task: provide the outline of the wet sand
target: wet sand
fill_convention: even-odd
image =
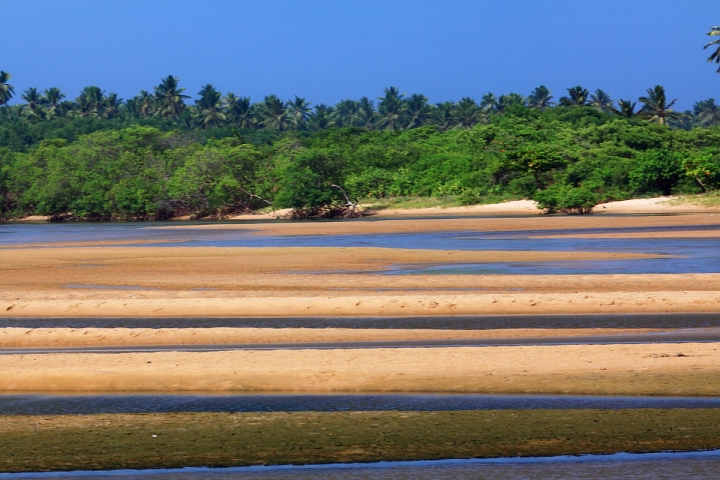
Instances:
[[[265,222],[238,224],[229,223],[200,225],[173,225],[148,228],[166,229],[217,230],[242,230],[254,232],[261,235],[321,235],[403,233],[413,233],[447,231],[519,231],[605,228],[610,229],[648,227],[708,225],[720,225],[720,212],[667,215],[639,215],[617,216],[589,215],[570,216],[564,215],[496,218],[461,218],[456,217],[436,219],[386,219],[374,221],[358,220],[327,222],[301,222],[285,223]]]
[[[474,347],[395,349],[235,351],[215,352],[167,352],[145,353],[14,355],[0,357],[0,390],[25,392],[38,391],[81,391],[86,392],[157,391],[370,392],[443,392],[643,395],[720,395],[720,343],[686,343],[684,344],[585,345],[511,347]]]
[[[397,341],[412,340],[489,339],[558,338],[584,336],[613,336],[638,334],[682,332],[684,329],[614,328],[558,329],[536,328],[478,330],[402,329],[304,328],[188,328],[172,329],[134,328],[49,328],[39,329],[17,328],[0,328],[0,348],[36,347],[122,346],[201,345],[224,344],[268,344],[326,342]],[[706,331],[718,332],[711,328]]]
[[[374,248],[99,247],[89,248],[40,248],[0,250],[0,317],[64,317],[75,316],[116,317],[149,316],[326,316],[461,315],[545,313],[610,313],[711,312],[720,310],[720,274],[638,275],[451,275],[387,276],[372,274],[395,265],[425,265],[500,261],[504,262],[558,260],[611,260],[656,257],[633,253],[498,251],[447,251]]]

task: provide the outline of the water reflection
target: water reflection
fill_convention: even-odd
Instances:
[[[240,328],[346,328],[369,329],[425,329],[478,330],[517,328],[639,328],[688,329],[720,327],[720,313],[711,313],[637,314],[576,314],[542,315],[456,316],[388,317],[279,317],[275,318],[231,317],[198,317],[152,318],[144,317],[122,318],[11,318],[0,319],[0,327],[42,328],[193,328],[233,327]]]

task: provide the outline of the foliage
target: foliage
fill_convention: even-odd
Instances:
[[[578,214],[589,213],[598,202],[596,194],[584,187],[576,187],[572,185],[557,183],[546,189],[536,193],[534,198],[538,203],[539,208],[545,209],[549,213],[561,212],[566,213],[576,213]]]
[[[423,94],[406,94],[391,86],[378,101],[345,99],[336,105],[314,105],[299,96],[287,102],[272,94],[254,105],[249,98],[221,93],[210,84],[204,85],[195,104],[190,104],[177,78],[168,75],[154,90],[125,101],[96,87],[86,87],[74,101],[68,101],[58,89],[25,89],[22,105],[0,106],[0,219],[38,213],[58,219],[162,219],[179,215],[214,218],[267,206],[293,209],[298,217],[346,215],[360,201],[385,205],[421,203],[454,205],[484,203],[495,200],[534,198],[548,211],[587,213],[596,202],[625,199],[633,196],[710,191],[720,187],[720,111],[712,99],[700,101],[688,115],[674,113],[662,87],[650,89],[638,114],[634,102],[619,99],[614,109],[610,95],[599,89],[592,93],[580,86],[571,88],[556,107],[546,86],[537,87],[527,98],[520,94],[484,95],[479,103],[470,98],[433,105]]]

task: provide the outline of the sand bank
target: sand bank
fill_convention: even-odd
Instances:
[[[586,234],[567,234],[535,235],[528,238],[544,239],[549,238],[632,238],[643,239],[666,238],[684,239],[697,238],[720,238],[720,229],[716,230],[692,230],[649,232],[609,232]]]
[[[711,213],[696,213],[672,215],[625,216],[581,215],[574,216],[564,215],[498,218],[465,218],[413,219],[353,220],[330,222],[260,222],[249,224],[233,223],[197,225],[172,225],[147,228],[168,229],[179,229],[244,230],[267,235],[320,235],[406,233],[417,233],[435,231],[519,231],[603,228],[612,229],[625,228],[677,226],[708,225],[720,225],[720,211]]]
[[[400,329],[307,328],[167,328],[163,329],[143,328],[0,328],[0,348],[19,347],[46,347],[176,345],[243,344],[381,341],[466,339],[560,338],[574,336],[598,336],[655,333],[677,331],[672,329],[630,329],[610,328],[558,329],[537,328],[476,330]]]
[[[84,298],[79,295],[67,295],[52,300],[4,299],[0,317],[154,317],[231,316],[250,317],[273,316],[318,316],[489,315],[512,314],[617,313],[720,312],[720,291],[679,292],[675,291],[659,291],[650,293],[617,292],[613,293],[537,294],[474,294],[454,295],[429,293],[425,294],[365,295],[322,297],[265,295],[261,293],[239,298],[189,298],[182,296],[182,292],[172,292],[164,298],[131,298],[105,294],[104,298]]]
[[[632,253],[445,251],[368,248],[223,248],[179,247],[97,247],[93,248],[44,248],[0,250],[0,316],[280,316],[339,315],[370,316],[399,315],[470,315],[526,313],[604,313],[709,312],[720,310],[720,274],[648,275],[486,275],[373,275],[394,265],[438,264],[557,260],[647,258],[652,256]]]
[[[687,343],[681,344],[603,345],[411,349],[235,351],[201,353],[173,352],[118,354],[61,354],[0,356],[0,391],[201,391],[414,392],[444,392],[657,395],[720,395],[720,343]]]

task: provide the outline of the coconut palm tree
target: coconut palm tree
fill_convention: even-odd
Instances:
[[[179,78],[170,75],[162,80],[161,78],[161,83],[155,87],[155,94],[156,102],[155,114],[163,118],[172,118],[177,117],[181,114],[185,107],[184,100],[191,97],[183,94],[185,88],[179,88]]]
[[[506,95],[502,95],[497,99],[497,103],[495,108],[498,113],[504,113],[509,107],[518,106],[527,106],[527,100],[524,96],[517,93],[511,93]]]
[[[390,87],[383,90],[385,94],[383,97],[378,97],[379,102],[378,107],[379,120],[375,123],[379,128],[390,130],[395,130],[402,129],[402,116],[405,110],[406,105],[403,101],[404,93],[400,93],[398,87]]]
[[[720,73],[720,39],[717,39],[710,42],[704,46],[704,50],[712,46],[716,46],[715,50],[708,59],[708,62],[714,62],[719,64],[717,72]],[[720,36],[720,26],[713,26],[707,36]]]
[[[50,88],[45,90],[42,98],[42,102],[46,109],[46,113],[48,117],[60,116],[61,111],[60,107],[62,100],[65,96],[60,89],[55,87]]]
[[[248,129],[253,127],[254,120],[250,97],[238,97],[233,93],[228,93],[225,98],[226,108],[226,116],[229,121],[240,128]]]
[[[311,103],[306,101],[306,99],[295,96],[294,100],[288,101],[289,115],[291,119],[291,122],[295,128],[300,129],[306,124],[312,112],[310,107]]]
[[[279,131],[287,130],[291,124],[291,120],[286,103],[273,94],[265,97],[264,101],[258,106],[259,111],[262,119],[261,124],[265,127],[277,129]]]
[[[453,102],[443,102],[435,105],[432,111],[432,120],[437,126],[438,130],[443,131],[451,129],[455,124],[455,119],[454,115],[455,105]],[[487,114],[488,113],[480,108],[483,114]]]
[[[481,99],[480,106],[484,111],[489,112],[497,111],[498,104],[498,100],[493,93],[486,93]]]
[[[556,102],[552,102],[553,97],[550,90],[543,85],[535,88],[528,98],[528,108],[534,109],[542,111],[551,106]]]
[[[455,104],[451,112],[451,117],[454,124],[454,128],[470,128],[481,122],[486,120],[485,114],[478,104],[472,99],[468,97],[465,97]]]
[[[224,112],[224,101],[220,92],[216,90],[212,84],[208,84],[201,88],[198,94],[199,98],[195,105],[196,109],[193,116],[198,125],[204,129],[221,127],[224,123],[226,119]]]
[[[140,94],[133,98],[136,103],[136,107],[138,112],[143,118],[147,118],[153,115],[155,108],[156,104],[156,100],[153,94],[151,94],[145,90],[141,90]]]
[[[104,96],[102,90],[96,86],[88,86],[83,89],[78,97],[75,101],[78,115],[83,117],[94,116],[100,116],[103,114],[104,104]]]
[[[7,83],[11,78],[11,75],[7,72],[0,70],[0,105],[6,105],[12,98],[14,94],[14,87]]]
[[[568,97],[561,97],[560,101],[560,105],[565,106],[582,106],[586,105],[589,94],[588,90],[578,85],[578,86],[567,89],[568,93]]]
[[[664,87],[658,85],[653,88],[647,90],[648,96],[638,98],[644,105],[639,113],[640,116],[652,122],[662,125],[666,124],[668,119],[677,120],[684,115],[674,111],[670,108],[676,103],[677,99],[673,99],[668,104]]]
[[[320,130],[328,128],[334,124],[334,108],[324,104],[318,104],[309,117],[309,127],[313,130]]]
[[[374,105],[372,101],[366,97],[362,97],[358,102],[360,107],[359,118],[360,116],[359,124],[368,130],[372,130],[377,120],[378,115],[375,109]]]
[[[629,100],[618,99],[617,102],[618,108],[613,108],[612,111],[616,114],[628,118],[632,118],[636,115],[635,110],[636,103]]]
[[[594,93],[589,96],[590,100],[589,105],[603,112],[608,113],[612,112],[613,106],[613,101],[609,94],[600,89],[596,89]]]
[[[104,97],[103,105],[102,114],[104,118],[109,119],[114,118],[120,111],[123,104],[123,99],[119,98],[117,94],[112,92]]]
[[[32,87],[25,90],[21,98],[26,102],[23,106],[23,114],[26,116],[36,118],[44,118],[44,113],[42,108],[43,104],[43,98],[37,88]]]
[[[713,98],[694,103],[693,113],[698,123],[704,126],[720,124],[720,106],[715,104],[715,100]]]
[[[425,125],[429,120],[431,112],[431,108],[428,102],[428,98],[421,94],[414,94],[404,100],[405,104],[404,108],[406,116],[405,128],[409,129]]]
[[[335,124],[341,127],[345,127],[356,126],[360,124],[362,120],[362,108],[360,102],[350,99],[342,100],[335,106],[334,117]]]

